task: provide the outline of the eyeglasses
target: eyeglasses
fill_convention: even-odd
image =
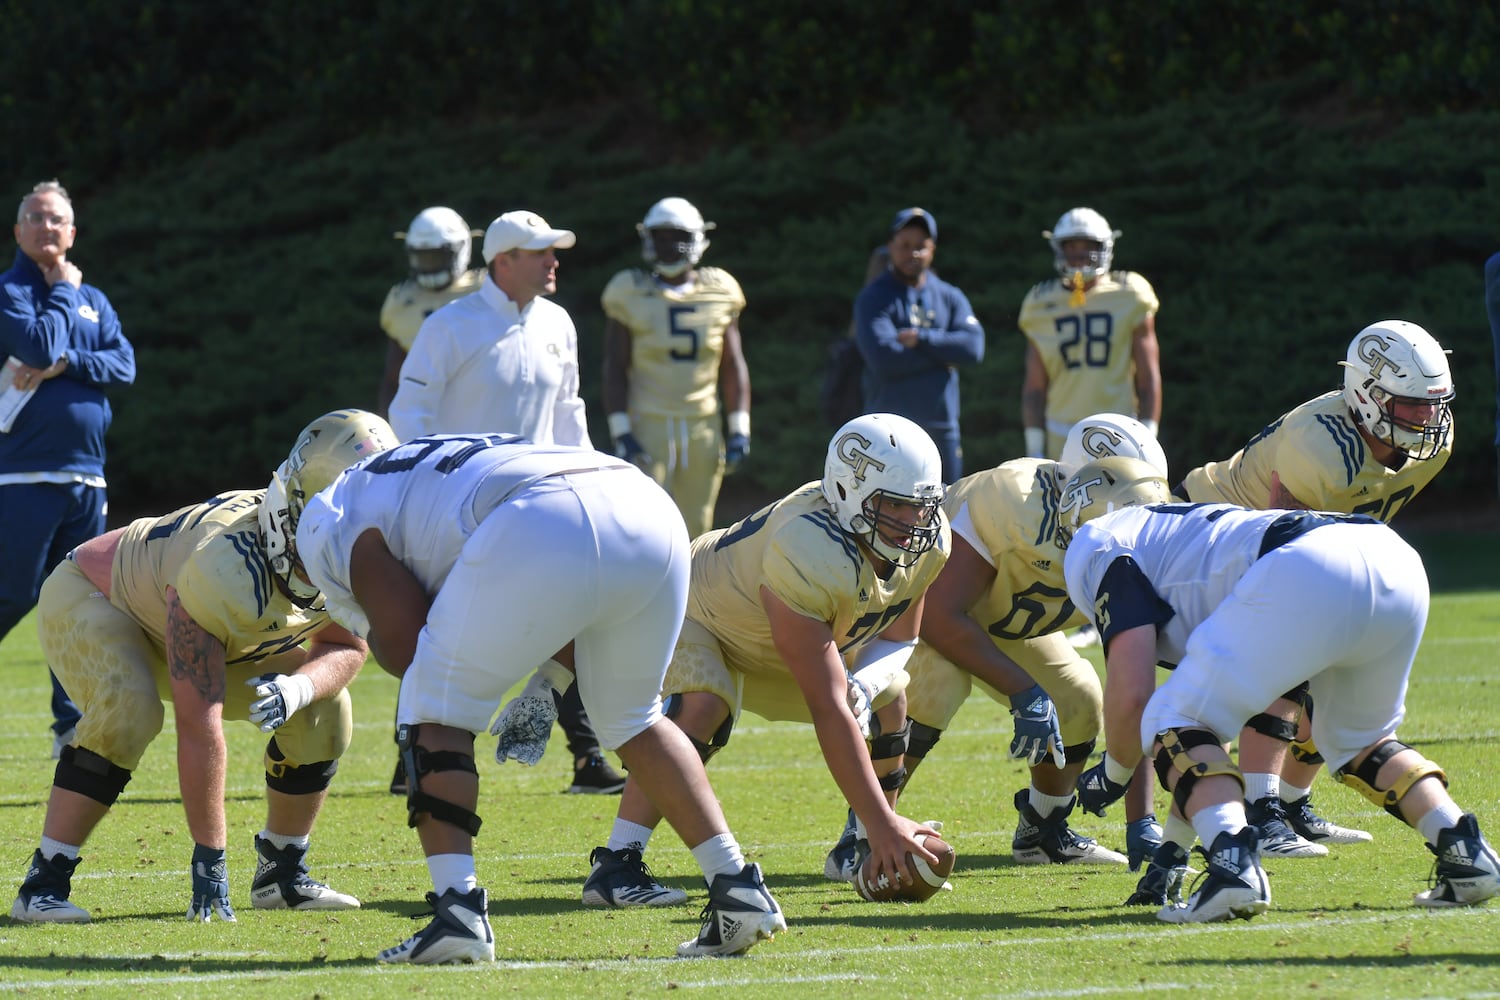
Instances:
[[[59,227],[73,224],[71,219],[61,215],[33,211],[22,214],[22,220],[31,225],[37,226],[48,224]]]

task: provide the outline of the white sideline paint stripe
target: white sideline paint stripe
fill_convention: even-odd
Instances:
[[[500,961],[478,965],[442,966],[378,965],[371,959],[371,967],[325,966],[311,963],[297,972],[301,977],[324,972],[337,976],[491,972],[564,970],[595,971],[607,967],[610,973],[641,972],[656,974],[669,967],[691,969],[714,960],[632,956],[616,959],[554,960],[535,962]],[[1161,924],[1145,924],[1133,931],[1077,934],[1065,937],[989,938],[971,941],[932,944],[904,943],[902,955],[1004,948],[1073,947],[1079,944],[1133,940],[1160,927],[1160,933],[1211,935],[1227,933],[1276,932],[1308,928],[1306,920],[1282,921],[1231,922],[1200,925],[1178,925],[1170,932]],[[79,977],[0,983],[0,993],[42,989],[63,985],[73,988],[220,982],[284,977],[288,970],[283,967],[215,973],[87,979]],[[1414,907],[1408,910],[1350,918],[1319,919],[1314,926],[1348,926],[1447,918],[1486,919],[1500,916],[1500,910],[1481,908],[1428,910]],[[771,944],[757,951],[753,960],[758,967],[771,962],[888,954],[888,946],[826,949],[778,953]],[[1086,996],[1096,993],[1147,992],[1150,987],[1133,985],[1005,994],[987,994],[999,1000],[1052,996]],[[771,979],[754,974],[705,982],[674,981],[677,989],[701,986],[751,986],[767,982],[821,981],[821,977]],[[199,952],[192,956],[206,961],[221,957],[238,957],[238,953]],[[875,978],[862,973],[854,976],[829,976],[831,980]],[[1469,996],[1496,996],[1500,994],[1465,994]],[[1159,984],[1173,988],[1188,988],[1172,984]],[[124,959],[138,961],[141,955]]]

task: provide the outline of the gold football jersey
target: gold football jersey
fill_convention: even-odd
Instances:
[[[632,340],[628,408],[635,415],[694,417],[713,415],[718,410],[717,385],[725,331],[746,306],[740,284],[726,271],[713,267],[699,267],[693,285],[685,291],[663,284],[645,269],[628,269],[615,274],[600,297],[606,315],[629,330]]]
[[[112,567],[111,603],[125,612],[147,632],[159,648],[165,650],[166,587],[176,587],[181,604],[196,623],[226,646],[226,665],[256,661],[292,649],[330,622],[321,596],[312,608],[300,609],[276,586],[261,548],[258,509],[265,490],[228,492],[160,517],[133,521],[121,536]]]
[[[404,351],[409,351],[423,321],[436,310],[458,298],[478,291],[486,272],[482,269],[473,269],[463,274],[447,288],[436,290],[423,288],[410,278],[391,288],[382,307],[380,321],[383,332]]]
[[[1227,461],[1209,463],[1189,472],[1182,484],[1192,502],[1228,502],[1256,510],[1269,508],[1272,473],[1276,471],[1285,490],[1312,508],[1334,512],[1364,514],[1388,521],[1433,479],[1452,456],[1453,433],[1434,457],[1424,461],[1407,459],[1399,469],[1390,469],[1373,458],[1340,392],[1336,390],[1303,403],[1265,428]]]
[[[1049,422],[1070,425],[1096,412],[1115,412],[1136,416],[1135,368],[1132,354],[1133,334],[1149,314],[1157,313],[1160,304],[1149,282],[1138,273],[1115,270],[1099,277],[1080,308],[1068,304],[1072,293],[1057,277],[1035,285],[1024,298],[1018,320],[1021,331],[1037,348],[1049,380],[1046,417]]]
[[[983,551],[996,568],[996,578],[968,613],[997,639],[1028,639],[1082,624],[1085,619],[1067,596],[1063,567],[1063,552],[1054,542],[1058,519],[1058,500],[1062,478],[1057,463],[1043,459],[1021,458],[961,479],[951,487],[943,504],[950,523],[966,506]]]
[[[719,637],[727,666],[746,675],[789,672],[776,650],[760,596],[764,584],[793,610],[812,619],[828,623],[847,665],[858,650],[879,634],[920,598],[945,563],[952,543],[946,520],[937,542],[910,567],[895,567],[888,580],[879,579],[868,557],[839,525],[816,480],[727,528],[704,533],[692,543],[692,569],[687,616]]]

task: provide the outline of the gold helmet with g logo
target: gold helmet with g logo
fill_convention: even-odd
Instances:
[[[1097,517],[1126,507],[1172,502],[1170,487],[1161,472],[1150,463],[1135,458],[1115,456],[1096,460],[1083,465],[1063,486],[1059,503],[1058,526],[1054,539],[1059,548],[1066,550],[1079,526]]]

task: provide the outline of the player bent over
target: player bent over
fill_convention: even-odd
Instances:
[[[1270,907],[1270,887],[1260,863],[1259,830],[1247,822],[1242,775],[1221,746],[1277,695],[1306,679],[1319,710],[1312,718],[1313,735],[1331,774],[1418,831],[1437,857],[1433,886],[1415,897],[1416,904],[1434,907],[1478,904],[1500,893],[1500,859],[1483,837],[1474,816],[1463,812],[1448,794],[1442,768],[1397,738],[1409,675],[1425,624],[1430,596],[1421,557],[1384,524],[1366,516],[1299,511],[1252,511],[1226,504],[1156,503],[1167,496],[1165,483],[1149,468],[1120,458],[1086,465],[1066,486],[1061,518],[1075,528],[1064,563],[1069,593],[1092,616],[1106,645],[1106,733],[1111,755],[1127,764],[1148,747],[1163,785],[1173,796],[1174,812],[1190,822],[1207,849],[1206,877],[1185,904],[1170,903],[1156,914],[1167,923],[1202,922],[1254,916]],[[1177,664],[1169,679],[1153,693],[1156,663]]]
[[[823,480],[809,483],[730,527],[700,535],[692,544],[692,576],[686,619],[665,679],[667,713],[680,724],[704,762],[726,745],[742,707],[770,720],[812,722],[829,771],[864,826],[871,877],[912,878],[903,858],[907,852],[936,861],[915,836],[935,831],[897,815],[892,806],[905,773],[901,766],[908,734],[904,698],[897,696],[920,626],[923,594],[946,560],[951,538],[940,508],[944,491],[938,448],[919,424],[892,414],[867,414],[844,424],[829,443]],[[659,906],[684,902],[687,894],[657,883],[641,858],[661,814],[634,769],[630,775],[608,843],[594,851],[581,899],[588,907]],[[864,731],[873,705],[879,725],[867,749]]]
[[[1019,821],[1012,843],[1012,857],[1019,864],[1141,865],[1160,842],[1161,830],[1152,811],[1151,786],[1144,780],[1134,785],[1126,804],[1128,858],[1075,831],[1067,824],[1076,800],[1074,790],[1102,726],[1102,691],[1096,670],[1069,642],[1063,631],[1084,622],[1065,591],[1061,553],[1054,541],[1060,492],[1069,476],[1092,458],[1123,454],[1152,462],[1166,476],[1167,459],[1151,431],[1141,422],[1122,414],[1098,413],[1079,421],[1068,433],[1059,462],[1025,457],[964,478],[950,487],[942,505],[953,531],[953,553],[925,595],[921,640],[906,669],[911,679],[906,690],[911,736],[905,759],[908,784],[968,697],[976,681],[983,692],[1011,708],[1016,724],[1010,755],[1028,760],[1031,784],[1014,795]],[[856,838],[852,819],[824,864],[827,878],[848,881],[855,877]]]
[[[223,720],[244,717],[273,735],[266,746],[267,823],[254,842],[258,863],[250,897],[254,908],[316,910],[358,908],[358,900],[309,878],[306,862],[310,833],[353,730],[348,686],[366,660],[366,643],[330,621],[317,588],[308,583],[291,540],[304,500],[352,463],[397,443],[384,420],[360,410],[343,410],[323,415],[305,428],[267,490],[229,492],[158,518],[142,518],[81,545],[50,575],[43,588],[37,614],[42,650],[85,714],[57,764],[41,842],[10,913],[27,922],[88,922],[91,915],[68,898],[81,847],[118,798],[164,720],[163,694],[174,704],[180,789],[193,844],[190,920],[235,919],[229,895],[224,807],[226,760]]]
[[[473,857],[473,839],[481,827],[473,737],[490,722],[507,690],[572,641],[579,692],[605,748],[616,749],[645,793],[668,806],[668,819],[692,850],[712,888],[699,936],[679,946],[679,955],[738,955],[787,926],[756,865],[745,863],[689,740],[662,712],[659,691],[686,603],[689,568],[687,531],[669,496],[628,462],[584,448],[534,443],[512,435],[441,435],[415,439],[352,469],[307,505],[297,539],[312,578],[324,587],[335,619],[368,636],[381,665],[402,678],[397,713],[399,739],[409,778],[409,824],[417,829],[435,890],[427,896],[435,917],[423,930],[377,956],[381,962],[440,963],[494,959],[494,941]]]

